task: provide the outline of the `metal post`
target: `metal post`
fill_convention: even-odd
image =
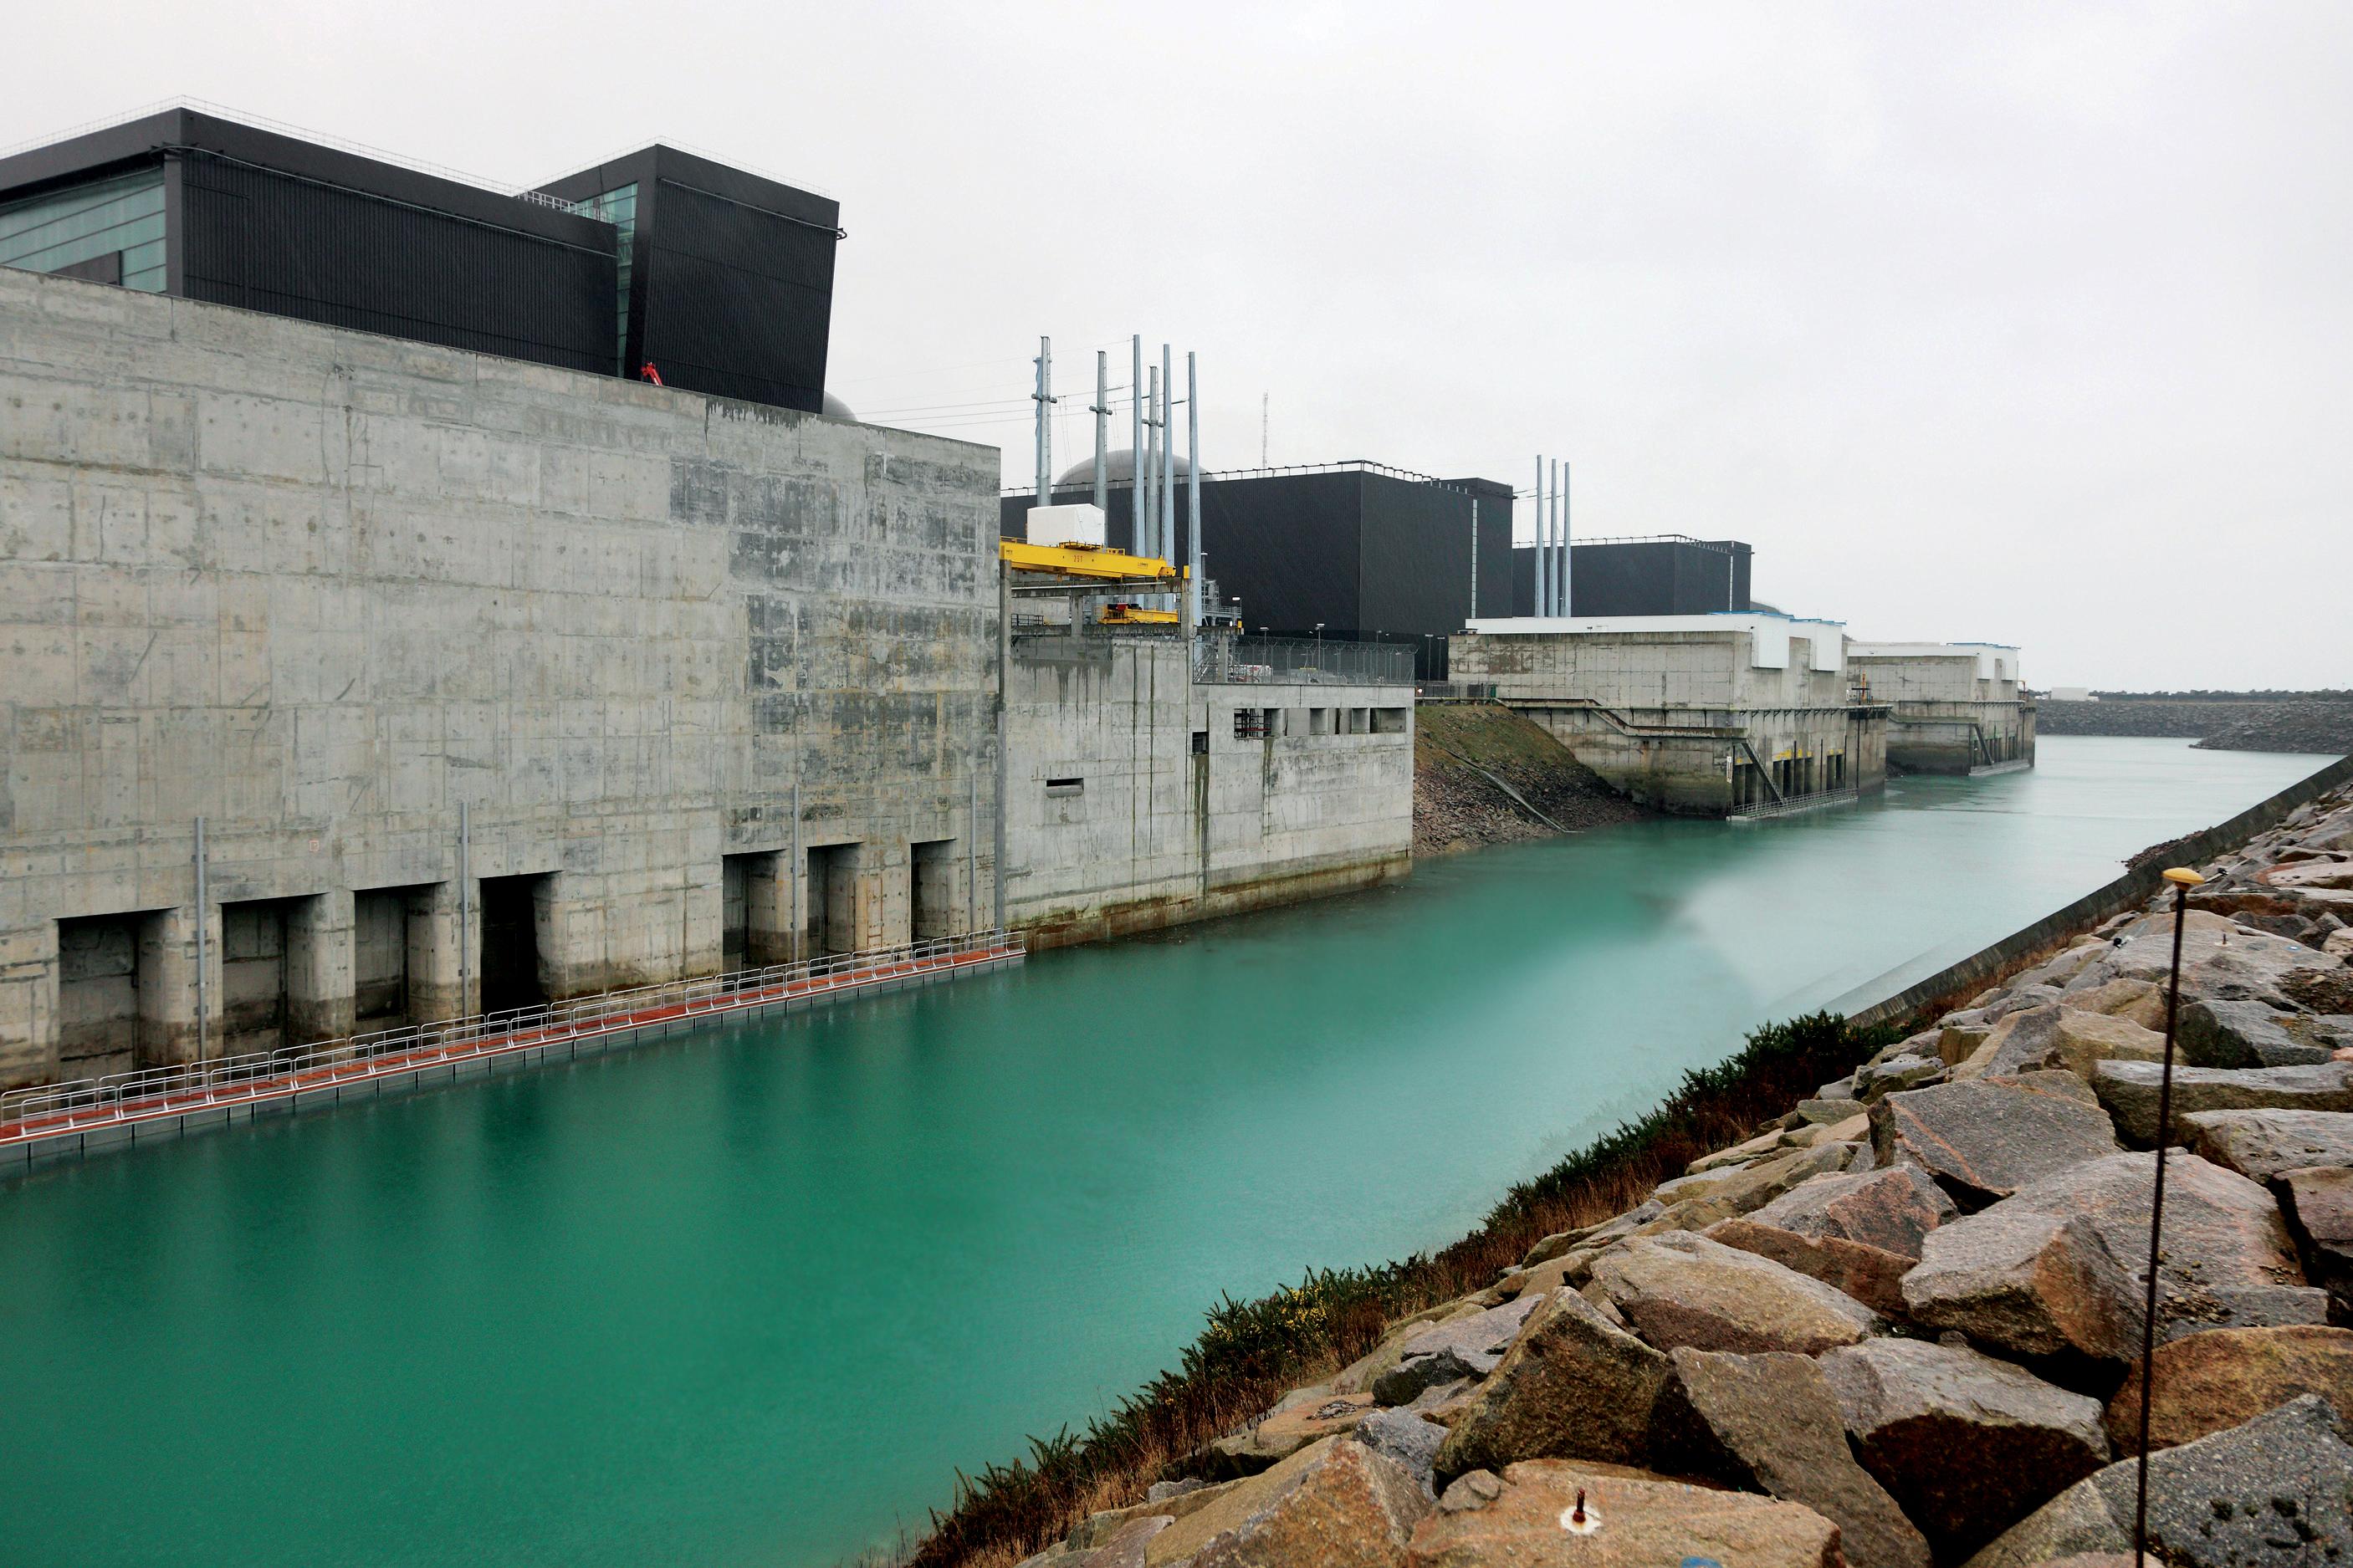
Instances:
[[[1573,565],[1570,503],[1572,482],[1572,462],[1564,459],[1562,466],[1559,582],[1560,613],[1565,616],[1573,616]]]
[[[1187,486],[1188,542],[1187,552],[1189,574],[1187,588],[1187,639],[1189,661],[1193,628],[1198,626],[1202,612],[1201,580],[1203,560],[1200,504],[1200,474],[1198,450],[1198,389],[1195,352],[1187,351],[1188,481]]]
[[[807,915],[802,906],[805,894],[806,864],[802,840],[802,821],[800,757],[797,752],[792,792],[791,855],[791,903],[787,917],[791,920],[790,952],[795,962],[808,956],[802,948],[807,929]]]
[[[1563,614],[1562,583],[1557,551],[1560,525],[1561,486],[1559,459],[1552,461],[1552,489],[1547,519],[1547,554],[1552,598],[1552,613],[1556,617]]]
[[[461,801],[459,810],[459,942],[460,964],[460,982],[458,1017],[466,1017],[478,1011],[472,1005],[470,936],[470,910],[471,900],[470,805]]]
[[[2179,995],[2179,977],[2189,889],[2205,880],[2194,870],[2176,867],[2164,872],[2164,879],[2173,887],[2175,926],[2166,1016],[2165,1051],[2161,1071],[2149,1246],[2147,1270],[2139,1393],[2137,1482],[2134,1538],[2135,1563],[2146,1562],[2148,1448],[2154,1349],[2159,1300],[2158,1277],[2167,1146],[2171,1138],[2170,1100]]]
[[[978,773],[975,768],[968,773],[969,796],[967,817],[967,935],[978,930],[977,893]],[[1098,476],[1101,466],[1098,460]]]
[[[1141,530],[1134,553],[1149,558],[1157,558],[1156,477],[1161,390],[1156,369],[1147,370],[1146,414],[1144,426],[1145,448],[1138,453],[1136,483]]]
[[[1131,552],[1140,555],[1149,553],[1143,547],[1145,541],[1142,533],[1145,411],[1145,379],[1140,334],[1132,336],[1131,421]]]
[[[1536,477],[1534,491],[1535,518],[1532,614],[1541,618],[1548,613],[1549,595],[1546,579],[1547,567],[1544,548],[1545,481],[1546,473],[1545,460],[1540,454],[1536,458]]]
[[[1093,502],[1099,511],[1107,512],[1108,492],[1108,478],[1106,470],[1108,418],[1107,374],[1107,352],[1099,350],[1097,355],[1097,385],[1095,401],[1092,410],[1095,416],[1093,477]]]
[[[1041,471],[1039,484],[1039,505],[1052,504],[1052,421],[1054,402],[1050,337],[1041,337],[1041,369],[1043,399],[1040,405],[1040,429]]]
[[[1163,546],[1162,558],[1176,563],[1174,497],[1171,475],[1173,468],[1173,419],[1174,384],[1170,346],[1164,342],[1161,365],[1160,384],[1163,390],[1163,437],[1161,443],[1160,495],[1157,513]],[[1162,607],[1175,608],[1172,603]]]
[[[208,957],[207,942],[207,875],[205,817],[195,818],[194,859],[195,927],[195,1061],[200,1067],[206,1058],[207,1005],[206,972]]]

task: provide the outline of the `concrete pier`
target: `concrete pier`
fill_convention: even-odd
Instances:
[[[1955,774],[1983,773],[2032,766],[2034,758],[2036,707],[2021,687],[2020,650],[2013,646],[1973,643],[1855,643],[1847,647],[1848,665],[1875,700],[1892,704],[1888,745],[1889,762],[1907,772]]]

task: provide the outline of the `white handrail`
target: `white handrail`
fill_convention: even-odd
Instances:
[[[39,1121],[44,1133],[104,1124],[152,1110],[158,1100],[215,1101],[225,1088],[252,1093],[253,1086],[312,1077],[332,1079],[385,1070],[383,1058],[398,1057],[426,1066],[517,1047],[516,1035],[533,1035],[528,1045],[596,1032],[646,1013],[667,1010],[682,1016],[754,1004],[746,994],[786,994],[819,981],[1019,948],[1019,938],[1000,929],[619,990],[589,997],[352,1036],[308,1046],[193,1063],[161,1066],[0,1093],[0,1137],[11,1125]]]

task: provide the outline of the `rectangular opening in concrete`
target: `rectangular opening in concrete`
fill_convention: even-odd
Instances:
[[[1256,739],[1267,737],[1269,731],[1269,710],[1262,709],[1235,709],[1233,716],[1233,732],[1236,739]]]
[[[789,962],[789,889],[779,886],[787,857],[772,850],[729,855],[723,858],[723,973],[733,973]]]
[[[412,1005],[412,974],[420,965],[433,889],[429,885],[357,890],[353,895],[353,1033],[364,1034],[396,1028],[418,1021]]]
[[[910,903],[910,937],[916,942],[955,935],[957,905],[956,889],[958,841],[953,838],[911,844]]]
[[[488,1014],[533,1005],[546,1001],[539,934],[540,909],[552,880],[547,874],[484,878],[480,882],[481,1009]]]
[[[68,1079],[100,1076],[152,1064],[153,1024],[142,1029],[142,1016],[160,1009],[162,997],[142,994],[142,956],[161,914],[138,912],[58,920],[58,1033],[60,1078]]]
[[[1402,734],[1408,731],[1409,721],[1409,710],[1402,706],[1372,709],[1372,732],[1377,734]]]
[[[807,853],[807,868],[804,952],[813,956],[856,951],[858,944],[856,911],[860,845],[850,843],[811,847]]]
[[[1083,792],[1084,781],[1082,777],[1070,776],[1066,777],[1050,777],[1045,780],[1045,792],[1049,796],[1079,795]]]
[[[275,1051],[287,1046],[288,982],[287,942],[289,914],[296,900],[280,899],[228,902],[221,905],[220,1003],[221,1037],[219,1055],[232,1057]]]

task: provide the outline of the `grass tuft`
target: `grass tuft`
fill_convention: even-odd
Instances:
[[[1188,1454],[1262,1411],[1289,1388],[1331,1373],[1372,1351],[1391,1321],[1487,1286],[1544,1236],[1621,1214],[1700,1156],[1729,1145],[1899,1037],[1893,1028],[1857,1029],[1826,1011],[1767,1026],[1750,1034],[1742,1050],[1720,1065],[1694,1070],[1650,1113],[1612,1131],[1506,1194],[1476,1231],[1442,1250],[1371,1268],[1310,1271],[1298,1284],[1249,1302],[1222,1299],[1177,1364],[1079,1434],[1031,1438],[1029,1458],[959,1478],[955,1501],[910,1558],[915,1568],[1006,1568],[1058,1540],[1090,1512],[1138,1501],[1150,1483],[1171,1477]]]

